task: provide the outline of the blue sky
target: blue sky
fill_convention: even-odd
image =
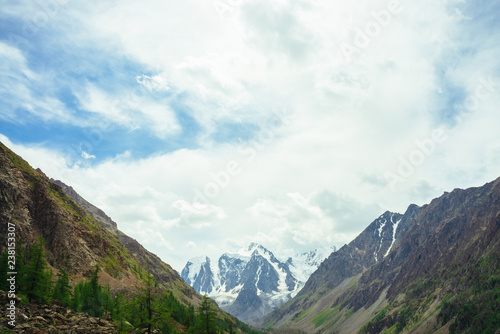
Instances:
[[[500,176],[499,98],[500,48],[500,5],[489,1],[359,1],[350,4],[339,1],[274,0],[212,1],[103,1],[94,6],[82,1],[53,0],[45,2],[8,0],[0,10],[0,140],[48,175],[71,185],[88,200],[105,210],[123,230],[179,270],[190,257],[232,251],[255,241],[282,255],[348,242],[385,210],[402,212],[411,203],[423,204],[456,187],[478,186]]]

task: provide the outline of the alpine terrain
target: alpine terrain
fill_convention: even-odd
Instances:
[[[235,253],[224,253],[215,264],[210,258],[202,256],[188,261],[181,273],[181,277],[199,293],[206,294],[215,300],[222,309],[244,321],[253,324],[259,324],[256,320],[267,314],[293,297],[302,289],[306,280],[329,254],[335,251],[334,246],[301,254],[289,258],[284,262],[279,260],[271,251],[260,245],[253,243],[246,248],[242,249]]]
[[[135,240],[117,229],[117,224],[102,211],[81,197],[70,187],[61,182],[50,180],[40,169],[36,170],[0,142],[0,252],[2,256],[0,262],[0,291],[0,301],[3,305],[8,304],[12,311],[1,313],[0,332],[4,332],[5,324],[20,334],[35,328],[44,333],[76,332],[81,333],[106,333],[160,329],[164,332],[196,332],[196,326],[203,326],[201,313],[196,313],[196,309],[209,310],[202,314],[210,314],[211,326],[223,332],[255,332],[247,326],[218,308],[199,294],[181,278],[179,274],[155,255],[149,252]],[[92,319],[106,315],[105,319]]]
[[[499,333],[500,324],[500,178],[481,187],[453,190],[421,207],[410,205],[404,214],[386,212],[369,225],[358,237],[329,256],[310,277],[301,291],[291,300],[265,317],[264,326],[268,328],[290,328],[309,333]]]

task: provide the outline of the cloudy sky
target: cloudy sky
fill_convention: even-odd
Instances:
[[[111,216],[124,231],[179,271],[192,256],[209,255],[213,257],[257,241],[281,256],[325,246],[346,244],[386,209],[403,213],[410,202],[422,205],[446,191],[484,184],[500,176],[500,5],[497,1],[439,0],[354,0],[209,0],[159,1],[106,0],[95,3],[73,0],[23,1],[5,0],[0,8],[0,140],[50,177],[64,181]]]

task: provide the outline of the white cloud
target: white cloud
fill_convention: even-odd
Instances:
[[[500,49],[490,35],[468,36],[465,24],[476,24],[452,1],[400,2],[401,8],[360,47],[358,38],[378,22],[373,13],[388,11],[391,1],[247,1],[221,17],[211,1],[193,0],[176,3],[150,0],[140,3],[126,0],[68,10],[66,20],[82,23],[81,32],[73,36],[79,41],[93,41],[104,50],[114,49],[111,55],[132,58],[144,67],[137,73],[129,74],[129,80],[147,94],[141,99],[133,98],[133,92],[118,89],[106,91],[96,84],[83,84],[85,90],[78,95],[82,107],[104,119],[133,129],[144,127],[164,139],[183,130],[170,104],[170,98],[182,98],[183,108],[203,129],[198,139],[201,149],[182,149],[134,161],[129,153],[87,168],[79,167],[68,168],[58,154],[41,148],[16,145],[12,147],[49,174],[72,185],[87,199],[103,209],[117,221],[120,227],[180,270],[190,256],[228,251],[252,241],[262,242],[277,252],[290,249],[303,250],[325,244],[348,242],[384,210],[403,211],[411,203],[423,204],[447,190],[481,184],[497,177],[500,155],[498,106],[500,87],[496,86],[459,124],[451,126],[442,116],[443,108],[453,108],[442,99],[450,96],[450,85],[464,90],[466,99],[474,97],[482,78],[491,74],[493,82],[498,82],[498,62]],[[210,139],[219,121],[230,119],[256,124],[262,131],[248,141],[219,144]],[[402,159],[408,159],[421,149],[417,143],[430,139],[435,129],[444,129],[446,137],[393,189],[384,175],[388,172],[398,173]],[[31,73],[19,51],[0,46],[0,54],[22,70],[15,71],[20,101],[33,102],[21,73]],[[194,208],[196,191],[203,191],[209,185],[218,192],[202,210]],[[282,124],[269,130],[269,119],[277,110],[287,110],[291,116]],[[68,111],[47,99],[43,108],[63,117]],[[343,43],[357,47],[348,59],[340,47]],[[240,171],[230,175],[227,165],[236,162]],[[214,180],[214,175],[229,175],[226,182]],[[155,100],[159,93],[167,94],[168,98]],[[46,154],[54,156],[55,160],[46,160]]]
[[[180,214],[179,217],[167,221],[167,226],[179,226],[197,229],[213,227],[220,221],[221,221],[228,216],[226,214],[222,208],[209,204],[190,203],[184,200],[176,200],[172,206],[178,210]]]
[[[97,157],[94,155],[92,155],[84,151],[82,151],[82,155],[81,155],[84,159],[88,160],[89,159],[94,159]]]
[[[156,91],[168,91],[170,88],[167,83],[165,79],[160,75],[149,76],[145,75],[141,75],[136,77],[136,82],[143,86],[151,92]]]
[[[117,96],[113,96],[92,84],[89,84],[84,92],[80,93],[79,94],[78,98],[80,102],[81,108],[87,111],[97,113],[103,118],[114,123],[125,125],[131,128],[137,128],[133,121],[128,109],[136,106],[136,101],[131,99],[130,97],[125,94]]]
[[[75,123],[73,113],[65,108],[64,104],[44,92],[38,92],[34,87],[34,83],[45,83],[46,77],[33,71],[29,66],[25,57],[19,49],[0,41],[0,59],[2,59],[0,66],[0,96],[2,96],[2,110],[0,113],[0,118],[15,123],[25,123],[27,120],[22,117],[23,113],[27,113],[36,119],[43,121],[57,121],[63,123]],[[50,90],[51,84],[47,83],[47,89]]]
[[[168,101],[155,101],[153,96],[145,92],[140,86],[150,89],[141,81],[136,89],[124,90],[117,94],[107,92],[91,84],[87,85],[86,91],[78,96],[82,109],[99,114],[101,118],[105,119],[109,122],[121,125],[133,130],[141,128],[147,129],[151,129],[156,136],[160,138],[165,138],[170,135],[177,134],[181,129],[174,112],[168,105]]]

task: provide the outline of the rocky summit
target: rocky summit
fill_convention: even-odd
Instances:
[[[285,261],[281,261],[269,250],[261,245],[253,243],[235,253],[224,253],[215,264],[206,256],[190,259],[181,273],[181,277],[199,293],[207,294],[217,302],[221,308],[247,322],[258,325],[258,319],[267,314],[297,294],[303,286],[309,276],[331,252],[336,251],[334,246],[290,257]]]

